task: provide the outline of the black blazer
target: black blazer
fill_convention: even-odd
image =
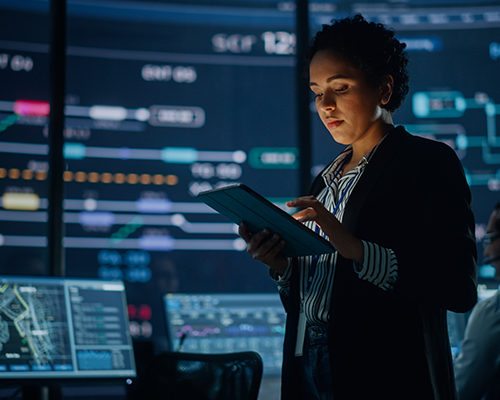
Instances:
[[[359,279],[353,268],[352,261],[339,257],[335,275],[329,325],[329,349],[335,400],[358,400],[378,399],[410,400],[455,399],[456,395],[445,311],[465,312],[473,307],[477,298],[477,256],[474,219],[471,208],[471,195],[461,164],[453,150],[445,144],[413,136],[406,132],[402,126],[390,132],[377,149],[349,198],[342,223],[354,236],[394,250],[398,261],[398,278],[394,291],[383,291],[370,283]],[[294,353],[299,306],[298,264],[293,261],[292,284],[289,296],[281,296],[287,312],[287,322],[282,379],[282,399],[298,399],[296,360]],[[312,184],[312,194],[318,194],[324,185],[321,173]]]

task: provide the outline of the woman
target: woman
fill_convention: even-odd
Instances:
[[[315,95],[317,112],[334,140],[348,147],[314,180],[311,196],[301,197],[289,202],[287,206],[303,208],[294,217],[327,238],[337,251],[331,255],[288,259],[280,252],[284,244],[278,236],[265,230],[251,236],[242,223],[239,232],[247,243],[247,250],[253,257],[269,266],[271,277],[276,280],[287,314],[287,321],[282,378],[282,399],[426,399],[455,399],[456,395],[446,322],[446,309],[464,313],[476,303],[476,250],[470,192],[460,163],[452,149],[443,144],[411,136],[401,126],[394,128],[392,114],[402,103],[408,91],[407,56],[401,43],[381,24],[368,23],[361,15],[324,25],[314,39],[308,53],[310,86]]]

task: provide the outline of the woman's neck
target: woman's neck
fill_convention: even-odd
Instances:
[[[354,168],[358,165],[362,158],[370,152],[387,135],[394,127],[392,124],[384,124],[382,129],[377,130],[377,132],[369,137],[369,139],[359,143],[357,142],[352,144],[352,155],[350,159],[343,168],[342,175]]]
[[[391,119],[390,123],[384,123],[374,132],[370,135],[364,140],[352,144],[352,148],[353,150],[351,159],[349,163],[351,165],[357,165],[363,157],[371,151],[394,127]]]

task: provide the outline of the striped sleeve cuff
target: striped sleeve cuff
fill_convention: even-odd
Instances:
[[[269,274],[271,278],[272,279],[278,284],[279,288],[286,290],[288,290],[290,286],[290,283],[292,268],[291,269],[292,259],[288,257],[288,264],[287,268],[282,276],[279,276],[275,271],[270,268],[269,269]]]
[[[362,265],[360,264],[354,263],[354,270],[357,272],[360,279],[368,281],[386,291],[393,290],[398,276],[398,265],[396,256],[393,250],[385,248],[373,243],[364,241],[362,240],[364,248],[364,261]]]

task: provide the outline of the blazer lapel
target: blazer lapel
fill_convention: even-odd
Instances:
[[[401,125],[392,130],[380,145],[369,162],[364,171],[362,176],[356,185],[347,203],[342,222],[349,232],[354,233],[357,225],[360,212],[365,202],[378,181],[383,175],[388,165],[396,155],[400,145],[409,135]]]

